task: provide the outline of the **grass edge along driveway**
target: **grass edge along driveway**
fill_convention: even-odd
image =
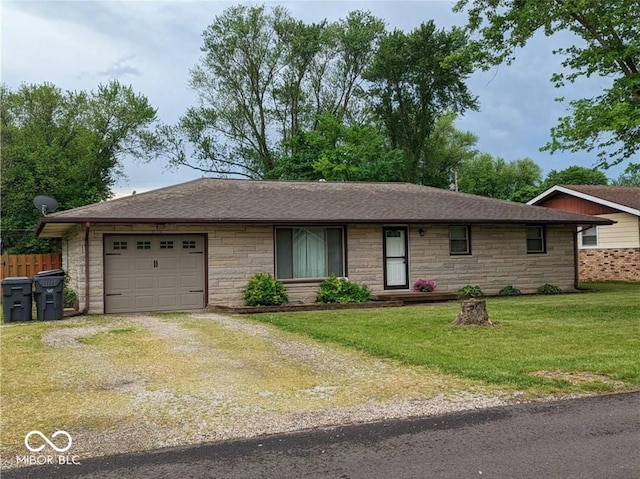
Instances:
[[[319,341],[339,343],[381,358],[391,358],[405,363],[491,384],[519,388],[535,394],[556,393],[589,393],[621,391],[638,389],[640,382],[640,283],[594,283],[585,286],[598,290],[588,293],[551,296],[532,296],[487,298],[487,307],[491,319],[499,325],[495,328],[455,327],[450,325],[457,315],[459,304],[453,303],[393,308],[251,315],[254,320],[270,323],[286,330],[307,335]]]

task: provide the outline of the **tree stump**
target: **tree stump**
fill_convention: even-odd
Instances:
[[[486,301],[472,298],[461,302],[461,306],[460,311],[456,319],[452,324],[455,325],[465,325],[488,326],[495,326],[490,320],[486,308]]]

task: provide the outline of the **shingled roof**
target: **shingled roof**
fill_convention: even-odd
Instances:
[[[557,194],[567,194],[591,201],[634,214],[640,216],[640,187],[611,186],[603,185],[555,185],[527,203],[534,205]]]
[[[194,181],[122,198],[51,214],[41,219],[37,232],[41,236],[60,236],[70,227],[78,223],[188,223],[195,224],[218,223],[317,224],[324,223],[370,223],[389,224],[398,223],[519,224],[610,224],[612,221],[547,208],[527,205],[406,183],[301,182],[261,181],[203,178]]]

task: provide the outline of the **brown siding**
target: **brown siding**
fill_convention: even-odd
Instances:
[[[619,211],[615,209],[566,194],[562,193],[558,193],[536,205],[579,214],[595,215],[618,213]]]

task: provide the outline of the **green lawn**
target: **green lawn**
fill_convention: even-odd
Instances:
[[[595,283],[584,286],[595,288],[597,292],[551,296],[529,296],[486,299],[490,319],[498,325],[494,328],[450,326],[460,308],[458,303],[391,308],[268,314],[252,315],[254,320],[270,323],[287,330],[305,334],[318,340],[343,344],[379,357],[392,358],[402,362],[493,384],[540,392],[611,391],[637,389],[640,384],[640,284],[616,283]]]

